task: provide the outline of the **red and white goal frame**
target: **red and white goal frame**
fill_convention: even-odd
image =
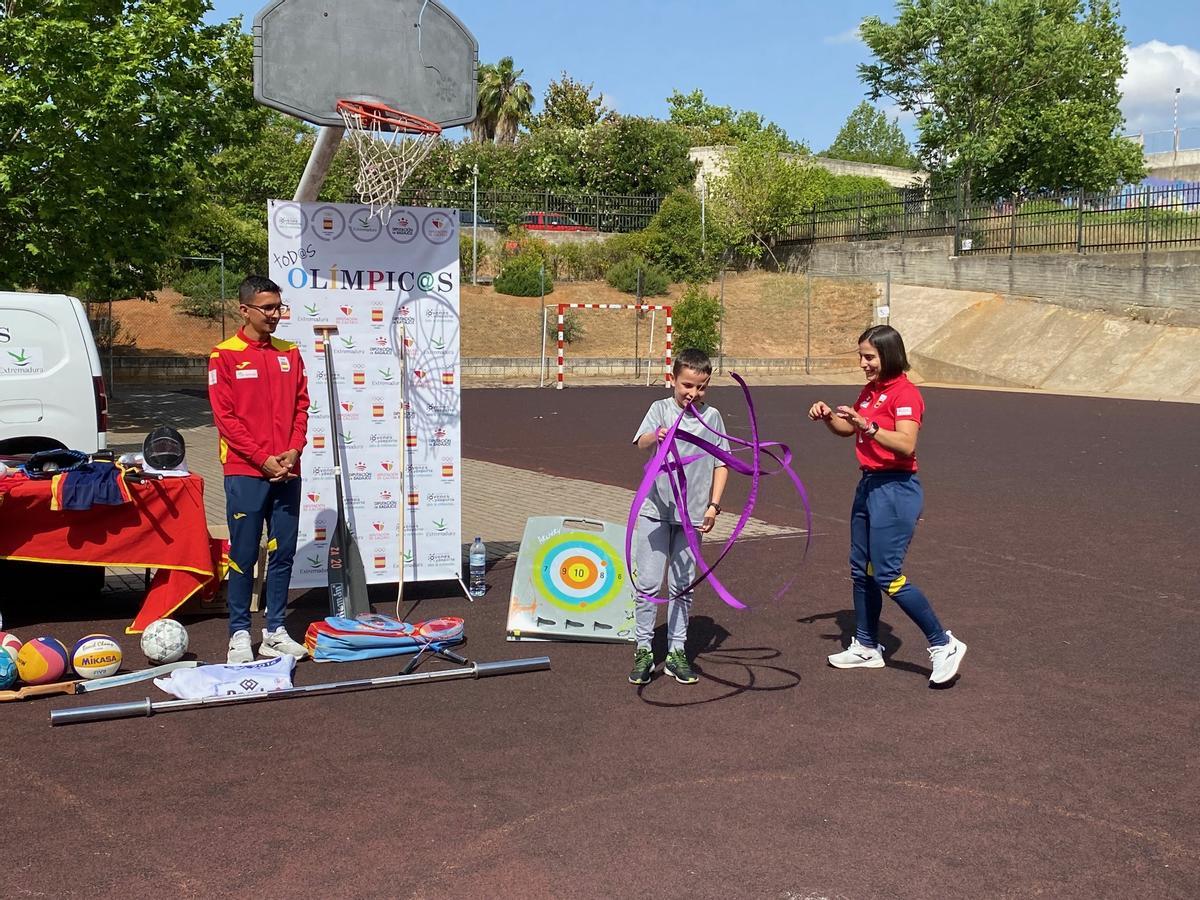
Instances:
[[[672,338],[673,334],[672,317],[672,305],[632,304],[570,303],[559,303],[557,307],[557,378],[556,389],[562,389],[564,385],[565,364],[564,345],[565,314],[567,309],[634,310],[647,312],[654,311],[665,311],[665,339],[664,382],[670,384],[672,380]]]

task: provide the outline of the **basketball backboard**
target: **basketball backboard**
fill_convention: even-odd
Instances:
[[[375,101],[448,127],[470,123],[476,116],[478,42],[462,22],[436,0],[272,0],[257,13],[254,23],[254,92],[257,102],[320,126],[341,127],[344,121],[335,108],[338,99]]]

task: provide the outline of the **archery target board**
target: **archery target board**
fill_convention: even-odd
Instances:
[[[625,527],[579,517],[548,516],[528,518],[517,559],[507,624],[507,640],[568,640],[634,642],[634,596],[624,560]]]

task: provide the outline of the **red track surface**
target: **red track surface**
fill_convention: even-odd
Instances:
[[[812,552],[801,564],[799,540],[746,541],[723,564],[723,579],[754,608],[735,612],[700,590],[691,641],[704,679],[690,688],[659,677],[640,692],[625,682],[629,648],[586,644],[508,644],[502,638],[512,561],[496,566],[486,600],[425,598],[416,615],[465,614],[469,656],[482,660],[549,654],[553,671],[191,712],[50,729],[50,708],[166,696],[150,686],[1,706],[5,750],[0,766],[9,811],[0,896],[653,897],[886,898],[909,897],[1195,897],[1200,879],[1200,827],[1196,823],[1198,579],[1195,557],[1200,406],[927,389],[928,420],[919,451],[928,504],[906,570],[970,650],[956,685],[930,691],[923,638],[894,606],[884,609],[888,669],[839,672],[823,662],[853,628],[846,569],[847,517],[855,476],[851,448],[800,417],[814,398],[847,403],[854,388],[757,388],[763,437],[791,442],[813,499],[816,527]],[[633,487],[644,457],[625,442],[656,392],[631,388],[465,391],[466,456]],[[77,610],[45,597],[52,613],[5,608],[7,626],[26,638],[49,633],[69,642],[92,630],[120,634],[128,609]],[[297,684],[393,674],[403,662],[300,666]],[[189,622],[193,648],[203,659],[223,656],[225,621]],[[783,484],[769,489],[757,514],[778,522],[801,522]],[[324,597],[312,591],[296,602],[288,623],[295,634],[323,613]],[[735,431],[746,424],[736,391],[721,387],[710,396]],[[767,600],[786,572],[802,564],[801,577],[781,602]]]

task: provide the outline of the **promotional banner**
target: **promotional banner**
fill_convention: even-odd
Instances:
[[[405,581],[462,579],[460,452],[460,285],[457,210],[397,207],[381,218],[362,205],[310,203],[272,200],[268,208],[270,277],[281,286],[288,311],[275,334],[300,346],[307,371],[310,399],[307,447],[302,456],[303,500],[292,586],[318,586],[326,584],[326,553],[336,520],[332,441],[340,447],[347,514],[361,551],[369,583],[397,581],[402,564]],[[331,415],[325,363],[315,325],[336,325],[332,341],[336,419]],[[405,346],[403,368],[397,340],[403,327]],[[403,433],[399,405],[404,397]]]

